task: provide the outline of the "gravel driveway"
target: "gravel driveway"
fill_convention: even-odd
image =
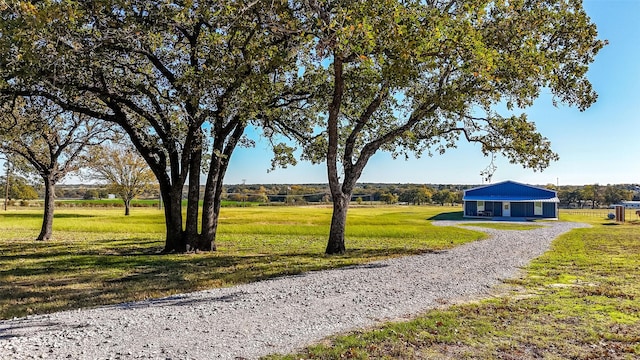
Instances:
[[[334,334],[376,324],[382,321],[416,314],[443,304],[487,296],[491,288],[503,279],[517,276],[520,268],[547,250],[552,240],[569,229],[587,226],[575,223],[545,222],[544,227],[525,231],[478,229],[492,235],[489,239],[470,243],[450,250],[377,262],[359,266],[326,271],[313,272],[233,287],[199,292],[154,300],[0,321],[0,359],[240,359],[254,359],[267,354],[290,352]],[[435,225],[455,225],[455,222],[441,221]]]

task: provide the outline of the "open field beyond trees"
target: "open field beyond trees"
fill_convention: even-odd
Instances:
[[[165,227],[163,213],[153,208],[137,208],[126,218],[120,209],[59,208],[55,215],[53,239],[45,242],[35,241],[41,221],[41,210],[14,210],[0,213],[0,318],[5,318],[167,296],[172,294],[233,285],[279,276],[356,264],[381,259],[447,248],[482,238],[484,234],[469,229],[433,227],[427,219],[439,216],[444,218],[461,216],[456,207],[402,207],[352,208],[347,229],[347,254],[340,256],[324,256],[331,213],[331,208],[278,207],[225,208],[222,212],[217,242],[218,252],[181,255],[156,255],[162,250]]]
[[[500,296],[476,303],[459,305],[429,312],[409,321],[390,323],[375,329],[370,329],[336,337],[296,355],[270,357],[270,359],[369,359],[388,358],[423,359],[640,359],[640,223],[636,220],[621,225],[587,214],[561,216],[561,220],[590,223],[593,227],[574,230],[555,240],[551,250],[531,264],[522,278],[509,281]]]

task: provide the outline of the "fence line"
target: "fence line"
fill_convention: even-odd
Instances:
[[[605,219],[609,219],[609,214],[615,215],[615,209],[563,209],[559,209],[560,214],[564,213],[567,214],[577,215],[598,218]],[[625,209],[625,221],[629,221],[636,220],[640,219],[636,213],[637,209]]]

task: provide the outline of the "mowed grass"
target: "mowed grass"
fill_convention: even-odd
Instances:
[[[591,223],[592,228],[576,229],[555,240],[550,251],[533,261],[522,278],[509,281],[500,295],[488,300],[431,311],[410,321],[390,323],[375,329],[335,337],[295,355],[268,357],[273,359],[531,359],[640,359],[640,223],[636,221],[620,224],[590,216],[561,216],[561,220],[587,222]]]
[[[460,208],[434,207],[402,207],[354,208],[350,210],[347,229],[347,254],[339,256],[324,256],[329,229],[331,208],[279,207],[226,208],[222,210],[217,241],[218,251],[212,253],[157,255],[163,249],[165,228],[163,213],[156,209],[134,208],[130,217],[122,216],[122,209],[56,209],[53,240],[42,242],[35,241],[41,224],[41,213],[37,210],[21,210],[0,212],[0,318],[4,319],[32,314],[155,298],[173,294],[232,285],[303,272],[333,268],[452,247],[485,237],[480,232],[452,227],[435,227],[429,221],[445,211],[447,218],[461,218]]]

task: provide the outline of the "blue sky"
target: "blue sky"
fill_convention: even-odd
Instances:
[[[584,112],[565,106],[553,107],[549,94],[543,94],[533,107],[526,109],[529,119],[535,121],[540,132],[550,140],[560,159],[543,172],[535,172],[497,157],[497,169],[491,182],[513,180],[525,183],[542,185],[550,183],[564,185],[640,183],[640,64],[640,0],[584,0],[584,6],[591,19],[597,24],[600,39],[608,39],[609,45],[602,49],[591,66],[588,76],[599,96],[598,101]],[[388,153],[378,153],[370,160],[359,182],[395,183],[482,184],[480,173],[489,163],[489,159],[482,156],[478,146],[461,142],[458,148],[449,150],[446,154],[405,161],[401,159],[393,160]],[[225,180],[226,184],[251,183],[327,183],[326,165],[312,165],[303,161],[294,167],[267,172],[270,165],[270,152],[267,143],[258,141],[255,149],[237,149],[233,156]]]

